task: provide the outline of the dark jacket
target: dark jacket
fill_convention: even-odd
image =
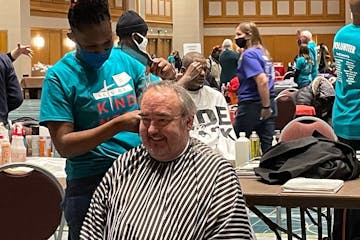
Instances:
[[[219,61],[220,65],[221,65],[220,82],[225,84],[229,82],[230,82],[230,80],[236,76],[237,76],[237,70],[238,62],[240,55],[232,50],[226,49],[220,54]]]
[[[21,88],[17,77],[12,63],[8,56],[4,54],[0,54],[0,122],[7,122],[8,114],[11,111],[19,107],[23,101],[23,97]]]
[[[300,177],[338,179],[347,180],[357,178],[360,172],[359,163],[356,158],[355,151],[348,145],[330,140],[321,138],[316,138],[311,136],[287,142],[280,142],[271,148],[262,156],[260,164],[258,168],[255,168],[255,173],[261,177],[266,182],[272,184],[282,184],[291,178]]]
[[[311,84],[305,87],[300,89],[296,94],[296,104],[300,104],[305,105],[314,106],[316,114],[316,117],[320,118],[330,124],[332,115],[332,109],[335,97],[335,92],[334,88],[328,79],[322,78],[321,77],[315,79]]]

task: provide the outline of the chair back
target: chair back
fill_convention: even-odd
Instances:
[[[278,113],[275,122],[275,129],[280,130],[282,130],[285,126],[289,122],[294,119],[296,112],[296,105],[294,97],[294,92],[295,94],[297,89],[293,90],[294,89],[286,89],[282,91],[281,91],[277,97],[275,99],[277,105]]]
[[[63,218],[61,204],[64,194],[63,188],[54,175],[39,166],[27,163],[10,163],[0,167],[0,210],[1,216],[0,221],[1,239],[6,240],[26,240],[33,239],[44,240],[48,239],[54,234],[59,226],[63,227]]]
[[[332,127],[327,123],[323,120],[319,118],[311,116],[305,116],[299,117],[294,119],[287,124],[283,129],[280,135],[279,141],[283,141],[284,142],[310,136],[316,136],[316,134],[322,135],[324,137],[332,140],[337,141],[337,137]]]
[[[295,77],[295,72],[293,71],[290,71],[286,72],[283,76],[283,80],[285,80],[290,79]]]

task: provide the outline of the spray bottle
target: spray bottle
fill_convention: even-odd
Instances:
[[[24,162],[26,158],[26,148],[24,142],[23,132],[23,128],[21,124],[16,123],[15,125],[14,123],[14,128],[12,137],[11,146],[11,161],[14,162]]]

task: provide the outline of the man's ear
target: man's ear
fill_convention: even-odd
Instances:
[[[190,131],[192,129],[194,117],[192,116],[193,117],[188,117],[186,121],[186,126],[188,131]]]

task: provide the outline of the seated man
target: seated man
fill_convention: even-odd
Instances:
[[[183,59],[183,66],[180,72],[184,75],[178,80],[178,83],[188,90],[189,93],[196,105],[196,112],[193,127],[190,133],[191,136],[200,140],[222,154],[226,159],[233,160],[235,159],[235,144],[236,136],[231,122],[227,103],[222,93],[208,86],[204,85],[206,75],[207,67],[205,58],[200,53],[194,52],[188,52]]]
[[[244,201],[236,172],[229,162],[211,150],[208,146],[189,136],[193,121],[196,108],[190,97],[181,86],[165,81],[150,85],[143,94],[140,106],[140,134],[143,144],[119,156],[102,180],[94,194],[81,231],[81,239],[155,239],[253,239]]]

